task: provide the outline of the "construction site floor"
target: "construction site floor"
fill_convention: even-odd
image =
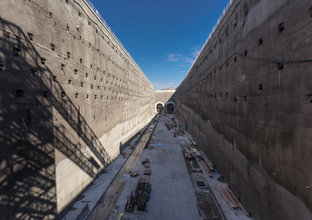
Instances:
[[[111,216],[110,219],[118,219],[121,213],[124,213],[124,218],[135,219],[158,219],[180,219],[191,220],[202,219],[199,214],[195,192],[185,163],[181,149],[176,139],[173,134],[173,130],[167,130],[165,123],[171,121],[170,117],[162,116],[159,120],[151,140],[148,146],[143,152],[140,158],[134,168],[135,171],[141,174],[145,169],[141,162],[147,158],[150,160],[150,168],[151,172],[150,181],[152,185],[152,190],[149,201],[147,202],[146,211],[137,211],[135,206],[134,212],[128,213],[125,212],[125,205],[127,201],[127,197],[135,190],[140,176],[132,177],[126,175],[119,181],[128,181],[116,204],[115,211]]]
[[[108,219],[115,220],[119,219],[136,220],[136,219],[145,220],[159,219],[164,220],[178,219],[183,220],[209,219],[218,220],[251,220],[248,213],[230,189],[227,183],[223,182],[222,177],[215,168],[207,156],[202,151],[187,131],[177,133],[176,125],[179,126],[179,122],[175,115],[165,115],[155,118],[146,131],[142,132],[142,136],[136,136],[122,152],[88,188],[81,194],[81,198],[73,205],[62,219],[66,220],[71,219],[80,219],[97,220]],[[150,170],[149,183],[151,183],[152,189],[146,207],[145,211],[139,211],[136,203],[132,212],[126,212],[125,207],[129,199],[130,195],[135,193],[139,181],[146,170]],[[150,167],[146,167],[141,163],[148,159]],[[134,177],[129,174],[134,172],[140,175]],[[233,198],[232,205],[229,198]],[[193,154],[190,159],[188,154]]]

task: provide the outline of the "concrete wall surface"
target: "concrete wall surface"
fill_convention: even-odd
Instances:
[[[1,0],[0,5],[0,144],[0,207],[1,219],[53,219],[93,180],[102,169],[119,154],[119,147],[123,144],[150,121],[154,115],[155,93],[153,86],[113,34],[84,0]]]
[[[175,96],[178,116],[187,122],[188,129],[222,174],[233,190],[255,219],[274,220],[300,219],[305,220],[312,219],[312,193],[311,189],[312,179],[311,171],[312,167],[312,134],[312,80],[311,76],[312,68],[312,2],[308,0],[293,1],[289,0],[235,0],[212,36],[205,46],[184,80],[177,90]]]

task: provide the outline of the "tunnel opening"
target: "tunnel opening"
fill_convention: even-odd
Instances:
[[[159,102],[157,103],[156,104],[156,114],[162,114],[164,110],[164,104],[160,102]]]
[[[175,106],[173,102],[168,102],[166,105],[166,113],[171,114],[173,114],[175,111]]]

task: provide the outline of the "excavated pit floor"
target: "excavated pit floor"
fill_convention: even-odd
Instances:
[[[175,137],[174,135],[175,129],[167,129],[166,124],[172,124],[172,119],[175,115],[165,115],[160,117],[155,128],[148,132],[152,135],[148,144],[139,142],[137,146],[141,149],[139,154],[135,155],[131,166],[125,166],[132,154],[129,148],[124,149],[121,155],[130,154],[129,159],[120,158],[111,163],[109,167],[116,167],[114,172],[108,169],[102,179],[101,175],[82,195],[85,197],[72,206],[75,208],[69,211],[64,219],[109,219],[114,220],[119,218],[122,213],[124,215],[123,219],[133,220],[140,219],[144,220],[157,219],[172,220],[170,219],[194,220],[198,219],[231,220],[251,220],[240,208],[232,209],[228,203],[218,190],[218,187],[228,190],[228,185],[218,180],[221,175],[216,171],[207,173],[200,160],[195,155],[192,161],[185,157],[185,148],[193,149],[194,151],[197,147],[199,155],[208,159],[201,151],[187,131],[182,135]],[[149,159],[151,173],[150,178],[152,189],[145,211],[137,211],[137,204],[132,212],[125,212],[125,206],[132,191],[135,191],[139,180],[146,168],[142,165],[142,161]],[[139,173],[140,175],[136,177],[130,177],[130,171]],[[87,197],[89,202],[88,209],[85,208]],[[108,173],[112,173],[111,177],[107,179]],[[204,186],[199,186],[198,182],[204,183]],[[132,169],[124,169],[128,167],[132,167]],[[146,144],[146,149],[142,150]],[[120,161],[125,161],[123,165]]]
[[[124,218],[134,220],[136,219],[145,220],[156,219],[154,220],[164,219],[197,220],[195,219],[234,220],[251,220],[240,208],[232,209],[218,191],[217,186],[221,187],[224,189],[228,188],[227,184],[218,180],[221,175],[216,170],[208,175],[196,156],[193,163],[198,165],[196,173],[189,167],[189,160],[185,158],[183,152],[184,148],[194,146],[194,141],[187,131],[181,136],[174,137],[174,129],[168,130],[165,124],[171,124],[173,118],[178,121],[174,115],[166,115],[160,117],[150,142],[137,162],[133,170],[141,174],[137,177],[124,176],[120,181],[127,181],[124,189],[117,201],[110,217],[110,220],[118,219],[123,212]],[[148,203],[147,201],[146,211],[137,211],[136,205],[133,212],[125,212],[125,206],[127,199],[135,189],[142,174],[145,169],[141,162],[148,158],[150,161],[150,168],[151,172],[150,181],[152,185],[152,189]],[[200,187],[196,184],[199,180],[205,183],[205,187]],[[200,154],[205,157],[205,155],[199,150]]]
[[[127,201],[127,198],[136,187],[140,177],[128,177],[127,183],[116,204],[116,210],[109,219],[118,219],[120,213],[124,213],[124,218],[135,219],[158,219],[180,219],[191,220],[202,219],[199,214],[197,206],[197,199],[195,193],[183,156],[181,149],[177,141],[173,136],[173,130],[168,131],[164,124],[172,119],[163,115],[159,120],[151,140],[149,144],[142,154],[134,168],[134,171],[142,174],[145,169],[141,162],[147,158],[150,160],[150,169],[152,172],[150,178],[152,186],[152,190],[149,201],[147,203],[146,211],[137,211],[136,206],[133,213],[125,213],[125,205]]]

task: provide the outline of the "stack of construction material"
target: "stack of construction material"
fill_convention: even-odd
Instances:
[[[193,172],[202,172],[195,157],[193,148],[191,148],[187,146],[184,149],[184,156],[192,171]]]
[[[211,161],[206,158],[204,161],[210,171],[213,172],[215,170],[213,165]]]
[[[165,123],[165,125],[169,131],[170,130],[176,128],[177,128],[177,124],[174,118],[171,118],[171,121],[167,123]]]
[[[243,206],[236,198],[230,189],[226,187],[227,188],[224,188],[221,186],[217,184],[216,185],[216,186],[220,194],[223,198],[228,204],[231,208],[234,213],[234,209],[236,209],[240,208],[244,214],[248,217],[250,216],[248,212],[247,212]]]
[[[150,183],[150,179],[148,175],[143,175],[140,179],[136,189],[137,206],[137,210],[140,211],[145,211],[146,207],[146,203],[148,202],[149,198],[152,188],[151,184]]]
[[[188,138],[191,143],[194,147],[199,147],[199,146],[194,140],[192,137],[190,137]]]
[[[130,196],[128,197],[127,202],[125,206],[125,211],[128,212],[133,212],[135,205],[137,205],[137,210],[140,211],[145,211],[146,209],[146,205],[149,200],[151,191],[152,190],[152,186],[150,182],[150,176],[148,175],[142,175],[142,177],[140,178],[135,191],[136,192],[132,191]]]
[[[194,158],[194,156],[190,149],[188,148],[190,147],[185,147],[184,150],[184,154],[185,158],[190,160]]]
[[[169,131],[170,130],[173,128],[173,125],[169,123],[165,123],[165,125]]]
[[[149,169],[144,169],[143,174],[139,180],[135,191],[136,192],[132,191],[130,196],[128,197],[127,202],[125,206],[125,211],[128,212],[133,212],[135,205],[137,205],[137,210],[140,211],[145,211],[146,209],[146,205],[149,199],[152,188],[150,181],[151,170]],[[142,161],[142,165],[146,168],[150,168],[150,160],[147,158]]]
[[[130,196],[127,198],[127,202],[125,206],[125,211],[128,212],[133,212],[136,201],[135,195],[134,191],[132,191]]]
[[[150,165],[150,161],[149,158],[144,159],[142,162],[141,161],[142,165],[146,166],[144,165],[147,165],[149,166]],[[146,168],[148,168],[147,166]]]

